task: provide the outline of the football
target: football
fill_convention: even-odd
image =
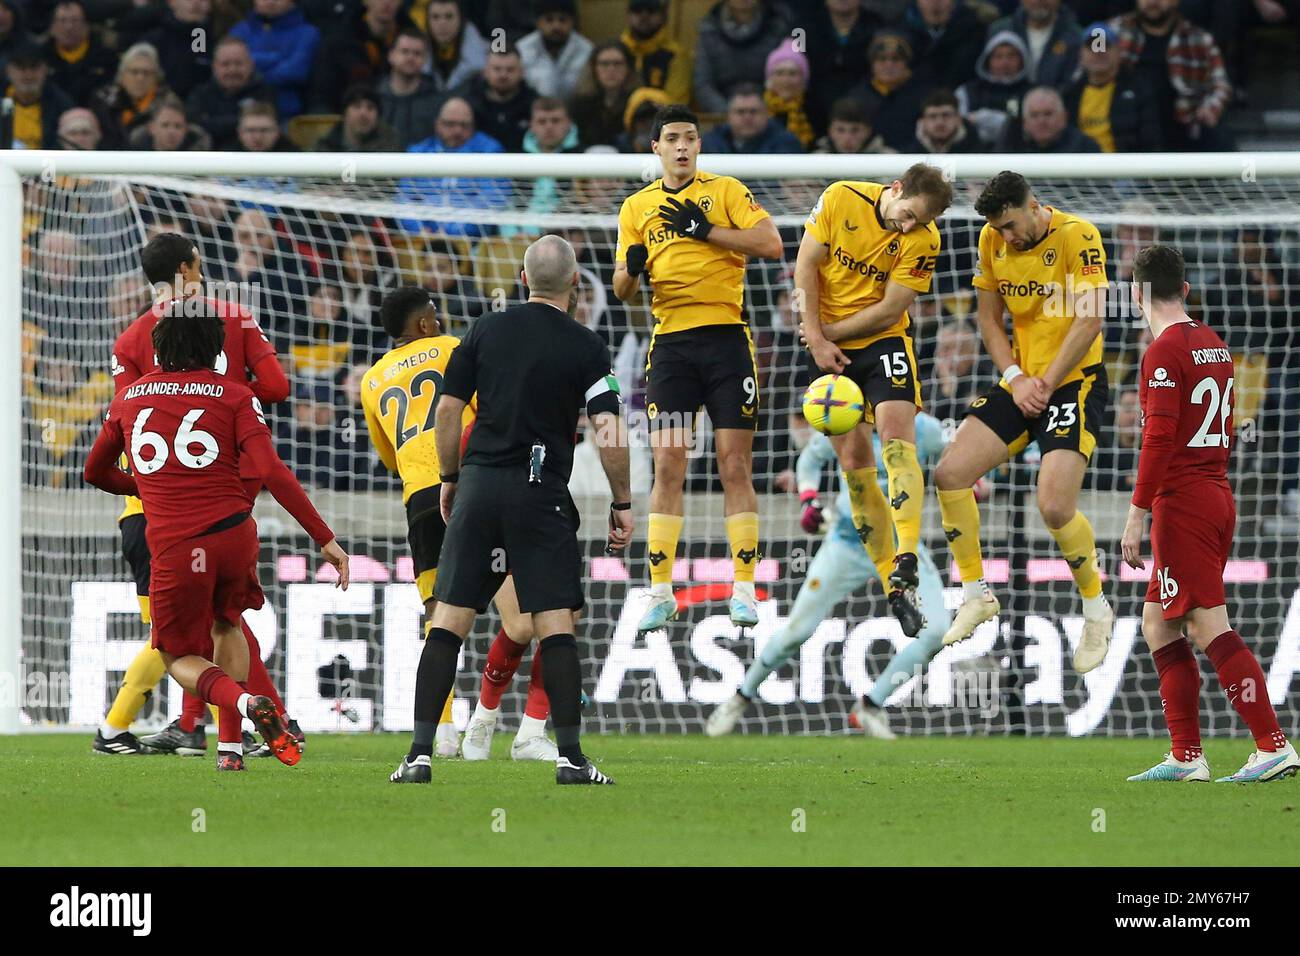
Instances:
[[[863,394],[857,384],[841,374],[827,373],[812,382],[803,395],[802,406],[803,415],[813,429],[827,435],[840,435],[848,432],[862,420],[865,407]]]

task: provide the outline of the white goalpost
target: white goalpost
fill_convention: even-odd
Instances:
[[[400,491],[371,451],[355,395],[358,375],[388,344],[376,321],[378,300],[401,282],[429,286],[451,334],[461,334],[479,313],[517,301],[521,249],[542,232],[560,232],[576,245],[583,276],[576,315],[607,339],[637,436],[644,436],[644,362],[651,324],[647,298],[624,306],[608,288],[621,199],[660,174],[652,155],[298,154],[13,151],[0,157],[0,291],[8,320],[0,333],[4,413],[0,420],[0,734],[98,724],[133,654],[147,638],[117,534],[118,501],[81,483],[80,468],[110,397],[112,340],[149,301],[138,254],[150,234],[171,230],[195,237],[212,287],[247,302],[287,365],[294,391],[270,413],[276,445],[355,557],[354,585],[345,596],[328,587],[311,544],[265,494],[256,505],[268,606],[250,620],[288,707],[308,732],[408,729],[421,614],[406,547]],[[982,507],[988,569],[1006,611],[893,695],[895,729],[905,733],[1155,734],[1163,729],[1153,670],[1140,636],[1141,581],[1119,563],[1117,545],[1138,445],[1133,377],[1144,331],[1126,296],[1133,253],[1153,240],[1179,245],[1188,260],[1194,310],[1224,335],[1238,360],[1232,477],[1241,511],[1228,581],[1231,613],[1262,662],[1286,731],[1296,732],[1300,665],[1300,335],[1300,153],[1058,156],[701,156],[701,170],[740,177],[781,227],[786,261],[748,264],[745,307],[758,349],[764,408],[754,459],[762,525],[761,625],[742,635],[724,617],[730,572],[709,424],[700,427],[687,481],[687,518],[673,579],[691,605],[667,635],[634,636],[647,577],[644,519],[650,467],[644,440],[633,450],[638,539],[626,557],[605,557],[598,541],[607,496],[579,450],[572,493],[582,513],[588,602],[582,646],[592,731],[698,731],[709,709],[732,693],[746,665],[781,628],[822,539],[801,530],[790,474],[805,439],[796,401],[808,376],[790,304],[792,266],[806,213],[834,179],[892,180],[914,161],[935,162],[957,185],[957,201],[941,221],[944,245],[932,292],[919,300],[912,319],[927,407],[951,430],[967,402],[992,382],[975,330],[971,276],[980,225],[972,204],[985,180],[1005,168],[1024,173],[1044,201],[1091,220],[1104,233],[1112,288],[1105,335],[1111,416],[1082,502],[1106,554],[1106,587],[1118,615],[1113,651],[1103,667],[1081,679],[1068,664],[1082,621],[1068,574],[1032,503],[1033,456],[993,479]],[[844,715],[903,639],[874,585],[839,603],[795,660],[770,676],[742,730],[752,733],[841,733]],[[466,645],[455,693],[471,700],[496,618],[486,617]],[[952,599],[959,591],[930,494],[923,533]],[[162,687],[141,717],[158,723],[179,711],[179,692]],[[1219,699],[1209,704],[1209,733],[1233,732],[1232,710]],[[522,712],[523,680],[505,697],[505,724]],[[834,501],[835,475],[825,474],[822,501]]]

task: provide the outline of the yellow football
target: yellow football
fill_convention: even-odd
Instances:
[[[865,406],[863,394],[855,382],[841,374],[830,373],[821,376],[811,383],[805,392],[802,401],[803,415],[813,429],[828,435],[840,435],[848,432],[863,419]]]

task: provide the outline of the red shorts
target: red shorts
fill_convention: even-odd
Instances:
[[[1153,503],[1151,537],[1154,567],[1145,600],[1161,604],[1165,621],[1179,618],[1196,608],[1212,608],[1227,603],[1222,573],[1230,554],[1236,517],[1234,497],[1229,487],[1212,484],[1200,484],[1189,490],[1160,497]]]
[[[152,558],[150,601],[152,620],[152,646],[176,657],[188,655],[209,656],[212,652],[211,629],[216,618],[238,626],[243,610],[263,607],[264,597],[257,575],[259,545],[255,521],[250,516],[233,527],[181,541]]]

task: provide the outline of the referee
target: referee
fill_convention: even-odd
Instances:
[[[520,611],[531,614],[544,661],[543,682],[550,701],[558,751],[556,778],[559,784],[613,784],[583,755],[580,745],[581,670],[574,631],[575,612],[583,606],[577,512],[568,491],[577,421],[584,408],[595,428],[596,442],[613,497],[609,517],[608,549],[621,551],[630,541],[633,527],[626,432],[608,350],[602,339],[572,319],[569,310],[579,279],[574,249],[559,236],[542,236],[524,254],[522,279],[529,292],[527,303],[481,316],[449,360],[435,418],[437,452],[442,472],[441,508],[447,528],[435,594],[437,602],[417,672],[414,737],[410,752],[390,778],[395,782],[429,782],[427,761],[439,715],[454,682],[462,642],[509,572],[513,575]],[[463,409],[477,392],[478,411],[460,473],[459,427]]]

